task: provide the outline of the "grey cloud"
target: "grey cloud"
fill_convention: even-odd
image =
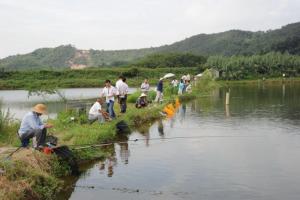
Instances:
[[[21,53],[25,53],[41,47],[53,47],[58,45],[72,43],[78,48],[87,49],[91,48],[98,49],[117,49],[138,48],[163,45],[174,42],[199,33],[210,33],[224,31],[229,29],[260,30],[274,29],[286,24],[299,21],[300,17],[300,4],[299,0],[216,0],[125,0],[113,0],[109,1],[99,0],[6,0],[0,0],[0,22],[1,26],[0,37],[0,57]]]

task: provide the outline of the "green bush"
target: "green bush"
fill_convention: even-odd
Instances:
[[[3,144],[8,144],[16,146],[17,145],[20,143],[16,135],[17,131],[19,127],[19,122],[13,121],[13,119],[9,111],[10,110],[4,111],[2,108],[2,103],[0,100],[0,145]]]

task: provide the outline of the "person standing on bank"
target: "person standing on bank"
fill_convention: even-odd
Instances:
[[[27,147],[31,138],[36,137],[36,142],[37,142],[35,146],[32,147],[36,148],[42,148],[45,143],[47,131],[48,128],[52,128],[54,126],[50,124],[44,124],[41,119],[40,116],[47,113],[47,107],[43,104],[38,104],[34,106],[32,111],[28,113],[23,117],[20,128],[18,131],[18,134],[22,143],[22,147]]]
[[[121,74],[118,78],[118,79],[115,86],[118,91],[119,89],[123,83],[123,78],[124,78]],[[120,100],[119,95],[117,95],[118,103],[120,103]]]
[[[162,102],[163,98],[163,78],[160,78],[160,79],[157,85],[156,90],[156,95],[155,102]]]
[[[124,113],[125,113],[127,108],[127,103],[126,105],[128,90],[128,86],[126,82],[126,78],[124,77],[123,77],[121,85],[120,83],[118,87],[117,90],[118,88],[119,102],[121,111],[119,112]]]
[[[110,116],[110,118],[114,119],[116,116],[114,110],[114,104],[115,98],[113,98],[117,95],[117,91],[116,88],[111,85],[111,81],[110,80],[106,80],[105,83],[105,87],[104,87],[100,96],[106,98],[107,110]]]
[[[181,78],[179,85],[178,91],[178,95],[182,95],[183,93],[183,91],[185,86],[183,81]]]
[[[150,89],[150,84],[149,86],[148,78],[145,78],[144,82],[142,83],[140,89],[141,87],[141,92],[147,95]]]

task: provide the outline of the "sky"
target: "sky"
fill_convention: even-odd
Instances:
[[[238,29],[254,31],[276,29],[284,25],[300,21],[300,0],[0,0],[0,59],[10,55],[28,53],[38,48],[47,47],[53,47],[65,44],[71,44],[80,49],[100,49],[109,50],[154,47],[172,43],[200,33],[213,33],[226,31],[232,29]]]

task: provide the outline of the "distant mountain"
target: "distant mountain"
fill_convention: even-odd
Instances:
[[[236,30],[232,30],[225,32],[213,34],[202,34],[191,37],[173,44],[164,46],[159,48],[159,52],[187,52],[196,54],[207,55],[223,55],[227,56],[236,55],[249,55],[265,53],[272,51],[288,52],[292,54],[300,54],[300,22],[285,26],[280,29],[263,32],[255,32]]]
[[[223,55],[227,56],[236,55],[246,55],[261,54],[273,51],[285,52],[300,55],[300,22],[284,26],[280,29],[266,31],[252,32],[248,31],[234,30],[213,34],[200,34],[172,44],[159,47],[139,49],[110,51],[100,50],[79,50],[70,45],[65,45],[54,48],[46,48],[38,49],[28,54],[12,56],[0,60],[0,68],[11,69],[26,69],[49,68],[69,68],[78,69],[88,67],[121,66],[126,65],[146,56],[155,53],[191,53],[197,55],[202,55],[206,56],[215,55]]]

